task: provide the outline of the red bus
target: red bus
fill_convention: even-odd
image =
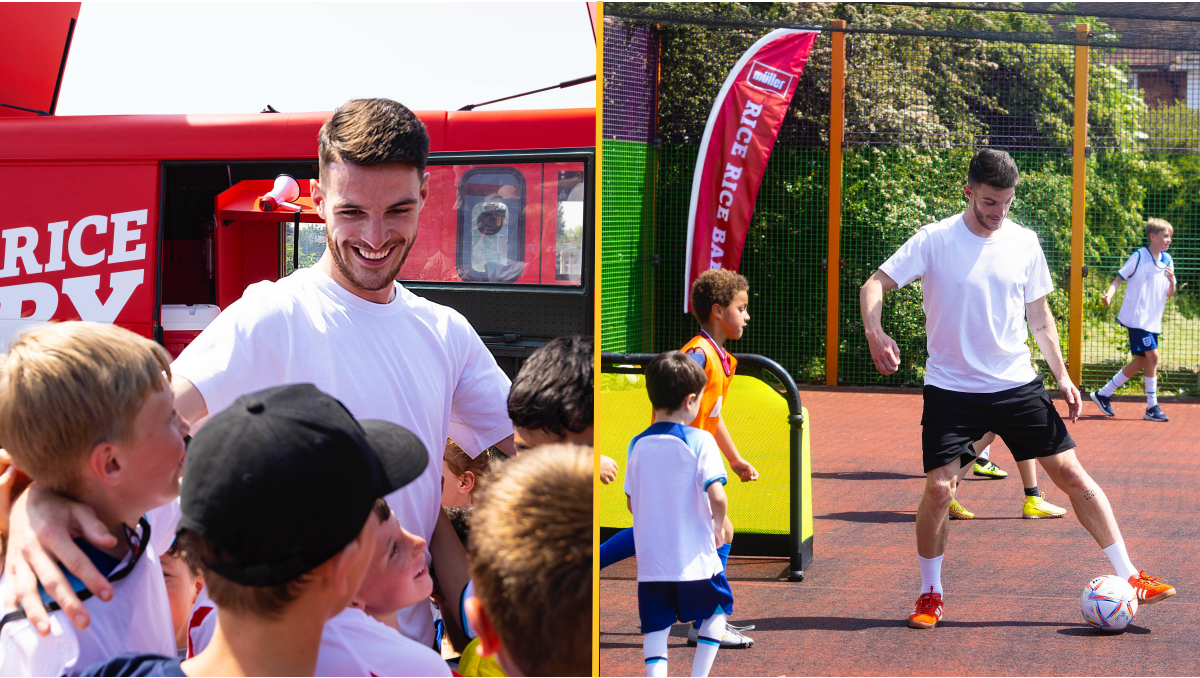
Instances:
[[[247,286],[314,264],[324,251],[325,228],[311,207],[308,179],[317,178],[317,131],[331,113],[212,115],[54,116],[80,7],[79,3],[0,3],[0,24],[9,27],[12,39],[0,45],[0,180],[8,191],[0,223],[0,351],[18,328],[39,321],[81,319],[112,322],[161,341],[176,354],[214,314],[239,298]],[[430,197],[422,212],[417,240],[398,278],[412,291],[457,309],[469,319],[510,375],[533,348],[558,335],[590,333],[592,325],[595,110],[417,112],[431,134]],[[280,174],[290,174],[301,185],[301,210],[263,211],[258,199]]]
[[[316,261],[324,249],[324,227],[308,201],[309,179],[317,178],[317,131],[331,113],[50,117],[0,117],[0,183],[7,188],[7,206],[0,218],[0,321],[7,326],[34,321],[80,319],[113,322],[180,350],[190,335],[170,332],[181,311],[215,312],[238,299],[249,283],[276,279]],[[398,277],[410,290],[463,312],[510,374],[519,366],[521,357],[554,336],[591,333],[593,291],[595,110],[568,110],[417,112],[431,133],[430,196],[421,215],[418,238]],[[299,181],[303,211],[262,211],[257,200],[281,173]]]

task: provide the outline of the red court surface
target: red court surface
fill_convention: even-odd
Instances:
[[[1006,480],[971,479],[960,488],[958,500],[978,516],[973,521],[952,521],[943,572],[947,614],[934,630],[914,630],[905,624],[920,588],[914,533],[915,512],[924,484],[920,451],[921,394],[805,390],[801,396],[811,415],[815,559],[801,584],[780,580],[786,560],[732,558],[727,571],[735,597],[734,624],[755,624],[753,649],[719,651],[711,675],[1200,675],[1200,463],[1200,404],[1164,402],[1170,423],[1142,421],[1143,400],[1116,401],[1117,418],[1100,417],[1094,404],[1085,400],[1082,418],[1069,427],[1083,465],[1102,487],[1112,503],[1134,565],[1173,584],[1179,594],[1156,605],[1140,607],[1132,625],[1123,634],[1101,635],[1083,623],[1079,610],[1080,591],[1091,578],[1114,570],[1070,509],[1064,519],[1021,520],[1022,486],[1012,457],[1000,441],[993,445],[991,458],[1012,475]],[[636,603],[636,562],[631,559],[601,572],[600,663],[601,675],[645,675]],[[694,650],[685,645],[686,626],[674,626],[669,647],[669,675],[689,675]],[[1052,503],[1069,508],[1069,500],[1039,469],[1039,485]]]

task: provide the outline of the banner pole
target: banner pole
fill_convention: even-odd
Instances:
[[[1076,30],[1074,105],[1074,128],[1072,158],[1072,214],[1071,259],[1069,278],[1069,300],[1068,375],[1077,386],[1082,386],[1082,323],[1084,244],[1085,233],[1087,116],[1088,102],[1088,79],[1089,57],[1088,38],[1090,27],[1083,23],[1077,23]]]
[[[829,174],[828,239],[827,260],[827,311],[825,375],[826,385],[836,386],[838,381],[839,313],[840,246],[843,126],[844,122],[845,38],[845,20],[833,20],[832,25],[832,77],[830,91]]]

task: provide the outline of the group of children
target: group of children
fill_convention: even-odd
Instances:
[[[619,532],[601,545],[601,568],[637,554],[639,611],[647,676],[667,676],[667,638],[674,622],[691,622],[689,645],[697,646],[691,676],[707,676],[719,648],[747,648],[754,642],[744,633],[754,627],[735,627],[726,622],[733,609],[733,596],[724,572],[734,533],[723,486],[727,481],[721,454],[742,481],[757,480],[757,471],[739,455],[720,414],[737,364],[735,357],[724,349],[725,340],[740,338],[748,321],[748,281],[734,272],[718,269],[703,272],[694,283],[690,301],[701,332],[678,352],[658,354],[644,369],[648,395],[653,409],[653,424],[630,442],[624,488],[634,527]],[[1157,340],[1166,299],[1175,293],[1174,263],[1166,253],[1174,230],[1165,220],[1149,219],[1146,229],[1149,246],[1134,253],[1120,270],[1101,301],[1108,306],[1122,280],[1129,285],[1117,321],[1128,330],[1134,359],[1091,398],[1106,416],[1114,416],[1110,396],[1126,381],[1144,368],[1147,399],[1146,421],[1168,421],[1156,400]],[[1021,514],[1027,518],[1060,518],[1067,510],[1047,502],[1037,486],[1036,466],[1032,460],[1019,465],[1026,495]],[[1003,478],[1008,475],[987,458],[994,432],[974,444],[979,456],[973,469],[976,476]],[[600,480],[607,485],[619,475],[616,461],[602,456]],[[952,518],[969,519],[975,515],[954,501],[949,512]]]
[[[634,526],[615,535],[601,545],[601,568],[636,554],[638,558],[638,599],[647,675],[667,676],[667,637],[674,621],[691,622],[688,643],[697,647],[691,675],[706,676],[720,648],[749,648],[754,641],[744,634],[753,628],[729,625],[726,620],[733,610],[732,593],[724,573],[734,534],[723,486],[727,481],[722,455],[742,481],[756,481],[759,472],[740,455],[720,414],[736,368],[737,359],[724,348],[725,340],[741,338],[748,321],[748,280],[732,271],[717,269],[703,272],[693,284],[690,301],[702,331],[679,352],[660,353],[645,368],[646,385],[653,412],[653,424],[630,443],[624,486]],[[607,484],[617,476],[615,461],[603,458],[600,479]]]
[[[75,541],[112,585],[112,596],[93,597],[80,580],[70,578],[91,619],[81,631],[45,593],[48,623],[34,626],[21,609],[0,618],[0,675],[451,675],[451,668],[434,649],[400,634],[396,611],[430,599],[433,586],[424,540],[406,531],[383,498],[421,475],[431,459],[423,443],[410,431],[389,422],[356,419],[338,400],[308,383],[279,386],[243,396],[188,438],[189,429],[174,410],[170,356],[156,343],[110,324],[68,322],[41,327],[17,339],[0,361],[0,529],[7,539],[10,503],[27,486],[63,495],[90,508],[109,534]],[[591,668],[592,341],[568,336],[544,345],[524,365],[509,391],[508,410],[526,443],[512,460],[472,459],[449,441],[443,469],[443,504],[459,507],[472,581],[462,595],[459,675],[586,675]],[[6,574],[0,594],[14,586]]]

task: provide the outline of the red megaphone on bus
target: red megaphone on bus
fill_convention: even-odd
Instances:
[[[299,183],[291,176],[287,174],[281,174],[275,179],[272,190],[261,198],[261,211],[270,211],[278,209],[281,205],[289,208],[302,209],[299,205],[290,204],[300,197],[301,189]]]

